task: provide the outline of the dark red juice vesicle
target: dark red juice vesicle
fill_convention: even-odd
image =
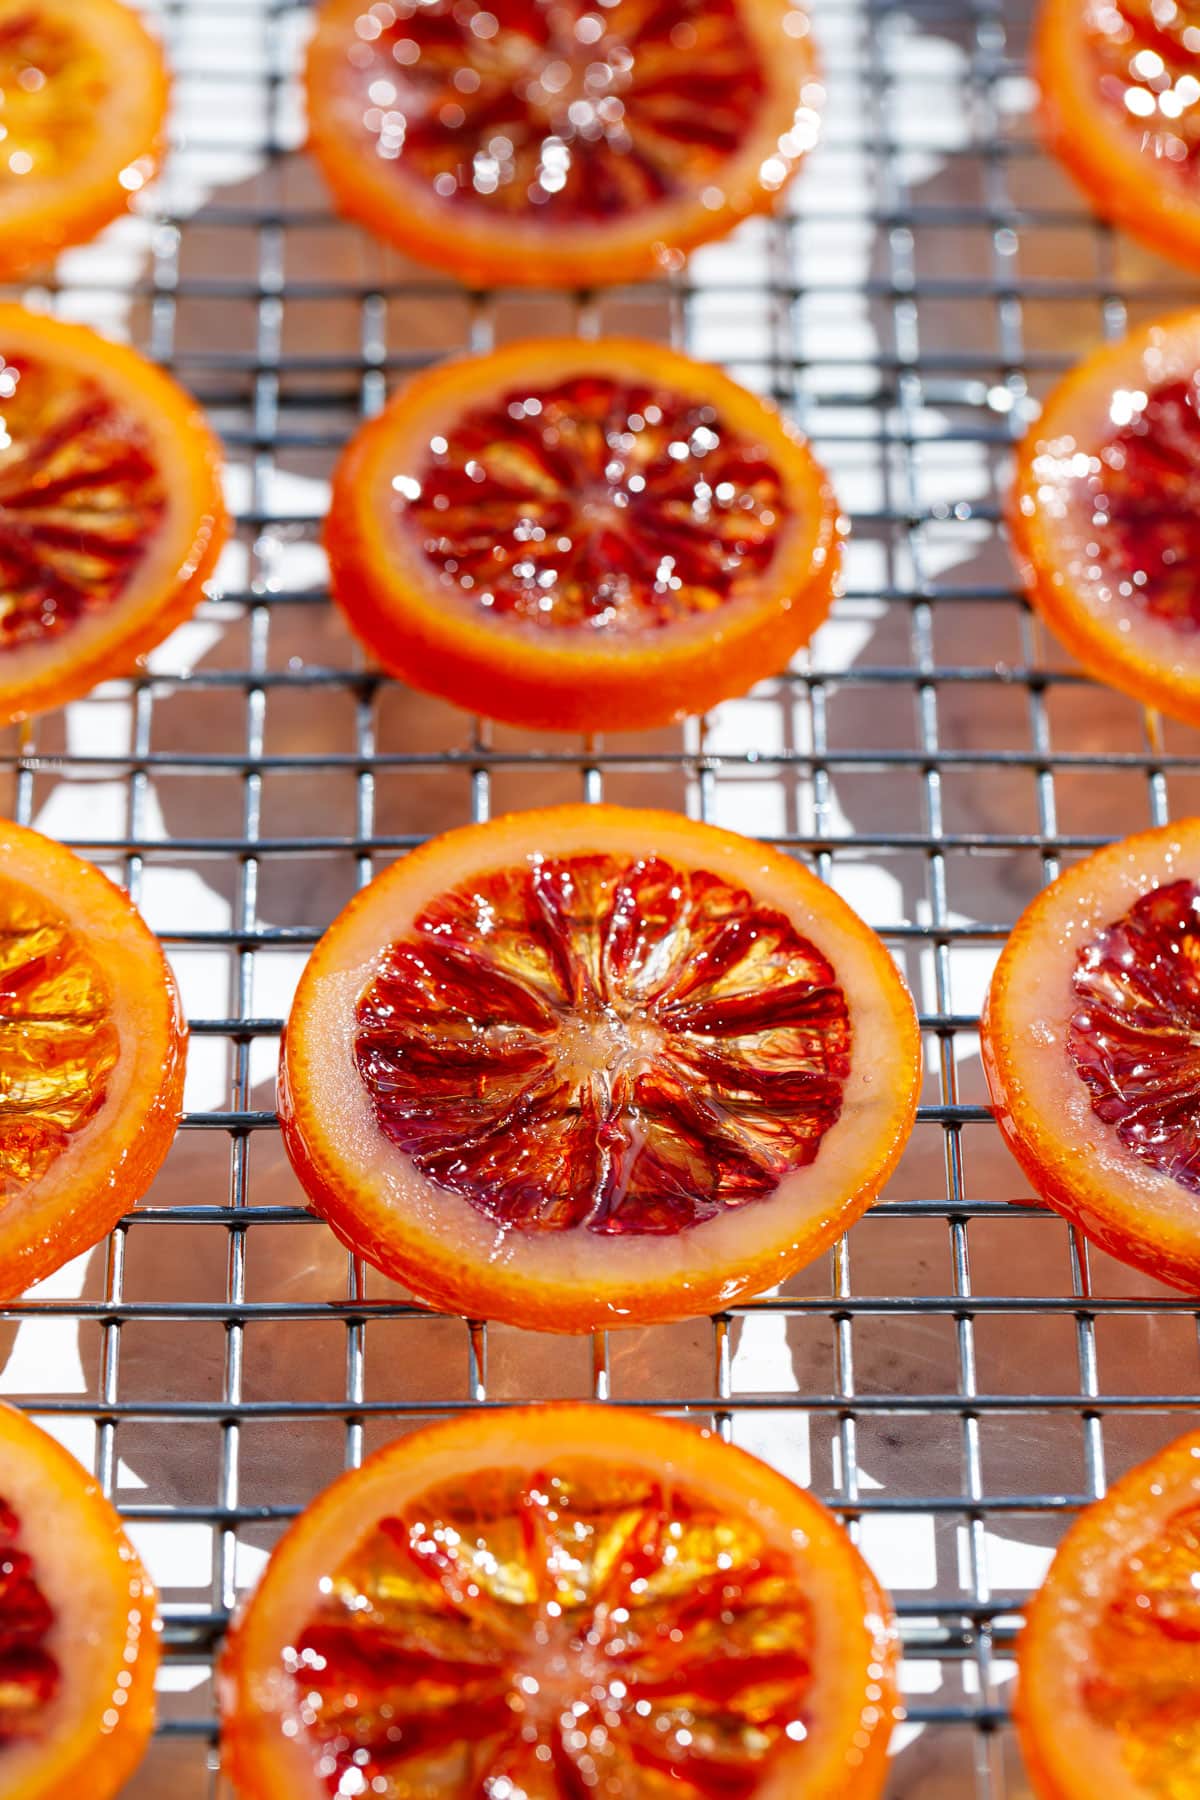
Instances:
[[[456,1800],[517,1790],[545,1800],[574,1800],[604,1794],[662,1793],[683,1800],[750,1800],[780,1749],[806,1736],[814,1650],[812,1617],[793,1572],[748,1520],[721,1514],[679,1489],[668,1493],[632,1471],[570,1464],[525,1481],[510,1470],[480,1470],[467,1490],[454,1482],[430,1491],[404,1515],[379,1520],[338,1569],[286,1662],[297,1683],[299,1720],[320,1746],[322,1775],[330,1795],[345,1793],[348,1772],[356,1769],[381,1800],[438,1794]]]
[[[812,1162],[841,1109],[852,1034],[845,997],[830,963],[783,916],[709,872],[680,870],[664,860],[596,854],[561,858],[495,872],[445,894],[420,914],[410,935],[387,948],[356,1006],[355,1057],[380,1128],[433,1182],[461,1196],[490,1218],[537,1232],[582,1227],[601,1234],[672,1233],[771,1194],[787,1173]]]
[[[1079,951],[1073,981],[1077,1004],[1068,1032],[1068,1050],[1076,1070],[1090,1090],[1092,1110],[1115,1129],[1122,1143],[1134,1154],[1193,1193],[1200,1193],[1200,886],[1186,879],[1153,889]]]
[[[772,559],[789,511],[778,471],[760,447],[741,440],[711,406],[677,394],[600,375],[587,374],[539,390],[535,384],[469,410],[433,442],[423,467],[395,479],[397,521],[445,582],[486,616],[517,619],[549,631],[569,627],[616,635],[659,628],[725,606],[756,586]]]
[[[61,1671],[45,1644],[54,1622],[54,1612],[41,1589],[30,1556],[19,1548],[20,1522],[10,1506],[0,1498],[0,1746],[39,1734],[45,1711],[60,1689]]]
[[[593,5],[580,0],[393,0],[386,6],[365,7],[348,57],[364,130],[374,139],[378,155],[437,201],[503,217],[531,216],[547,226],[614,219],[719,180],[723,163],[748,139],[767,92],[763,66],[734,0],[623,0]]]
[[[1149,392],[1142,405],[1129,398],[1132,415],[1098,451],[1098,468],[1085,478],[1099,560],[1127,603],[1185,635],[1200,629],[1200,395],[1196,377],[1175,380]]]

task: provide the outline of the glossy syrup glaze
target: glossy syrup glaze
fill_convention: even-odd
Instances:
[[[1192,1800],[1200,1790],[1200,1508],[1192,1506],[1174,1513],[1149,1542],[1128,1557],[1092,1637],[1083,1687],[1083,1704],[1094,1721],[1117,1735],[1122,1761],[1145,1800]]]
[[[1115,1129],[1121,1141],[1134,1155],[1194,1193],[1200,1193],[1200,884],[1181,880],[1151,890],[1079,951],[1073,981],[1078,1004],[1070,1022],[1067,1046],[1077,1072],[1090,1089],[1092,1110]]]
[[[75,172],[96,146],[96,118],[110,90],[111,72],[99,51],[83,34],[69,29],[62,9],[50,17],[43,6],[10,1],[0,12],[0,198]]]
[[[1085,8],[1085,24],[1096,67],[1099,96],[1164,176],[1192,187],[1197,176],[1197,154],[1200,149],[1200,7],[1192,0],[1091,0]]]
[[[382,1518],[336,1570],[285,1660],[296,1685],[296,1710],[328,1793],[394,1800],[603,1800],[749,1800],[778,1751],[806,1739],[815,1644],[812,1615],[791,1566],[749,1519],[620,1466],[567,1457],[555,1471],[524,1478],[512,1470],[485,1469],[427,1492],[400,1516]]]
[[[417,181],[432,201],[504,218],[524,215],[545,226],[609,221],[710,185],[715,207],[720,207],[722,169],[750,136],[768,90],[764,66],[735,0],[608,0],[486,0],[386,0],[363,8],[347,51],[347,85],[378,157]],[[811,146],[816,115],[800,106],[789,140],[759,173],[764,186],[783,186],[792,158]]]
[[[742,440],[711,406],[674,393],[597,374],[582,374],[548,388],[526,387],[467,411],[431,443],[424,465],[393,478],[394,503],[399,524],[445,581],[489,617],[515,617],[549,630],[579,626],[611,635],[653,629],[719,608],[751,589],[771,561],[788,512],[780,475],[761,446]]]
[[[678,869],[665,860],[598,854],[539,860],[489,873],[446,893],[420,913],[411,932],[384,951],[356,1006],[355,1057],[380,1128],[428,1178],[501,1223],[539,1232],[581,1227],[597,1233],[672,1233],[771,1194],[787,1173],[811,1162],[841,1110],[852,1035],[845,998],[830,963],[785,918],[710,872]]]
[[[61,1686],[61,1670],[45,1644],[54,1622],[54,1613],[39,1585],[30,1556],[20,1548],[20,1521],[6,1502],[0,1498],[0,1748],[39,1734],[45,1713]]]
[[[0,650],[41,642],[66,632],[86,616],[113,605],[136,576],[167,509],[167,491],[143,426],[127,413],[97,383],[64,366],[54,366],[36,357],[0,357]]]
[[[0,1202],[15,1195],[42,1175],[103,1106],[120,1049],[107,987],[100,965],[57,912],[26,886],[3,877],[0,881]]]
[[[1122,601],[1184,635],[1200,628],[1200,389],[1195,375],[1146,390],[1119,389],[1109,408],[1115,427],[1094,457],[1082,457],[1088,468],[1081,478],[1096,540],[1086,549]]]

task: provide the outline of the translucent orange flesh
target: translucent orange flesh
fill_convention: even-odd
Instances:
[[[1193,1800],[1200,1791],[1200,1508],[1191,1507],[1174,1514],[1151,1541],[1128,1558],[1090,1644],[1083,1699],[1091,1718],[1118,1736],[1123,1763],[1147,1800]]]
[[[484,1470],[427,1492],[400,1516],[382,1518],[333,1572],[316,1610],[287,1654],[300,1729],[313,1740],[319,1774],[330,1796],[358,1794],[389,1800],[735,1800],[752,1795],[780,1749],[808,1736],[814,1623],[794,1569],[747,1518],[721,1513],[685,1489],[665,1489],[638,1471],[567,1457],[555,1471],[524,1479],[511,1470]]]
[[[498,870],[449,891],[419,914],[411,933],[385,950],[356,1007],[355,1059],[381,1129],[434,1183],[461,1195],[489,1217],[530,1231],[585,1228],[600,1233],[672,1233],[771,1194],[788,1172],[812,1162],[841,1109],[852,1033],[845,998],[830,964],[787,918],[709,872],[679,870],[661,858],[579,855]]]
[[[1196,81],[1200,46],[1200,10],[1192,0],[1091,0],[1085,7],[1087,38],[1094,60],[1098,96],[1109,110],[1115,127],[1133,134],[1152,168],[1164,179],[1194,184],[1200,147],[1200,82]]]
[[[449,587],[491,617],[513,616],[547,630],[582,626],[608,634],[642,632],[715,610],[753,589],[772,559],[788,510],[780,476],[761,446],[740,439],[711,406],[662,389],[598,374],[581,374],[547,388],[531,384],[466,412],[432,440],[423,465],[397,472],[392,483],[397,520]]]
[[[99,964],[62,917],[29,888],[0,877],[0,1198],[10,1199],[43,1174],[102,1106],[120,1050],[106,983]]]
[[[1093,1112],[1115,1128],[1122,1143],[1141,1160],[1174,1179],[1191,1192],[1200,1194],[1200,885],[1183,879],[1152,890],[1079,952],[1073,980],[1079,1003],[1069,1026],[1068,1050],[1077,1072],[1090,1089]]]
[[[112,86],[112,66],[89,37],[66,26],[61,15],[49,19],[39,4],[9,6],[0,16],[0,150],[0,200],[48,180],[76,176],[95,149],[99,124]]]
[[[98,384],[65,367],[22,355],[0,360],[0,652],[63,634],[85,616],[115,603],[136,576],[166,512],[167,492],[163,474],[152,456],[146,428]]]
[[[9,1506],[0,1498],[0,1746],[38,1735],[45,1712],[61,1686],[61,1672],[45,1641],[54,1622],[54,1614],[41,1589],[30,1557],[19,1548],[20,1522]]]
[[[357,110],[362,135],[381,161],[421,187],[423,199],[477,213],[531,216],[547,227],[611,220],[720,182],[723,166],[751,135],[767,93],[766,73],[734,0],[607,0],[600,7],[587,0],[396,0],[369,6],[365,1],[347,45],[342,84]]]

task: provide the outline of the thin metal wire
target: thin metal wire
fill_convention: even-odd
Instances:
[[[180,143],[130,256],[76,252],[50,298],[72,314],[118,325],[199,393],[223,432],[235,472],[238,532],[218,598],[137,678],[0,742],[13,816],[55,832],[129,882],[181,970],[194,1033],[186,1126],[153,1192],[79,1279],[0,1309],[11,1393],[89,1455],[143,1544],[163,1587],[168,1655],[160,1740],[130,1794],[188,1800],[220,1791],[209,1670],[231,1608],[283,1526],[318,1488],[384,1438],[457,1408],[567,1393],[686,1413],[775,1461],[836,1505],[898,1598],[910,1715],[889,1794],[1012,1800],[1023,1791],[1008,1722],[1012,1645],[1023,1599],[1073,1510],[1200,1413],[1197,1303],[1116,1268],[1030,1199],[986,1112],[974,1037],[987,971],[1020,906],[1066,862],[1113,835],[1199,808],[1200,738],[1099,691],[1053,650],[1016,593],[1001,534],[1004,459],[1036,396],[1093,341],[1187,295],[1187,282],[1096,224],[1033,143],[1024,78],[1027,0],[815,0],[832,97],[825,145],[785,215],[701,256],[673,287],[574,297],[476,295],[378,250],[333,218],[298,145],[294,74],[306,10],[294,0],[166,0],[155,10],[176,66]],[[767,836],[853,900],[904,964],[920,1003],[929,1075],[912,1149],[879,1207],[825,1260],[776,1292],[689,1327],[597,1335],[582,1345],[433,1317],[341,1250],[303,1207],[278,1146],[270,1080],[275,1041],[302,958],[349,893],[434,830],[516,806],[577,797],[672,804]],[[315,546],[329,470],[348,434],[408,372],[530,329],[640,329],[725,362],[809,429],[854,518],[846,595],[809,656],[747,701],[649,738],[576,743],[495,729],[409,695],[369,669],[333,619]]]

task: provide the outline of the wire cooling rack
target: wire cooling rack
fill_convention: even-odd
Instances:
[[[898,1737],[890,1800],[1015,1800],[1027,1792],[1007,1718],[1019,1608],[1075,1509],[1200,1415],[1196,1306],[1090,1251],[1029,1197],[983,1106],[977,1011],[1004,932],[1040,884],[1097,841],[1200,809],[1200,738],[1082,680],[1042,635],[1018,596],[998,519],[1010,445],[1051,380],[1097,339],[1190,295],[1183,279],[1095,223],[1032,140],[1024,0],[815,0],[830,92],[825,139],[779,221],[750,223],[670,285],[593,296],[462,292],[335,221],[306,158],[295,74],[308,14],[291,0],[172,0],[153,10],[177,69],[174,157],[141,212],[67,257],[32,301],[130,338],[195,389],[225,436],[238,529],[213,600],[150,659],[148,671],[1,740],[5,809],[70,843],[127,882],[168,946],[193,1023],[186,1126],[146,1203],[99,1249],[1,1313],[3,1393],[22,1402],[100,1472],[160,1582],[167,1618],[160,1735],[130,1796],[198,1800],[221,1794],[210,1669],[229,1610],[288,1520],[321,1486],[379,1442],[449,1410],[531,1397],[588,1396],[687,1412],[810,1484],[844,1516],[900,1606],[909,1720]],[[497,811],[577,797],[667,805],[765,836],[816,868],[884,934],[919,996],[928,1076],[914,1142],[884,1199],[836,1250],[777,1293],[689,1325],[557,1341],[421,1313],[306,1214],[274,1129],[273,1077],[279,1025],[307,950],[358,883],[431,832]],[[811,434],[854,521],[847,596],[796,668],[708,719],[646,736],[585,743],[489,727],[372,674],[329,606],[317,537],[331,464],[350,431],[407,372],[449,352],[544,330],[637,330],[712,358],[780,402]]]

